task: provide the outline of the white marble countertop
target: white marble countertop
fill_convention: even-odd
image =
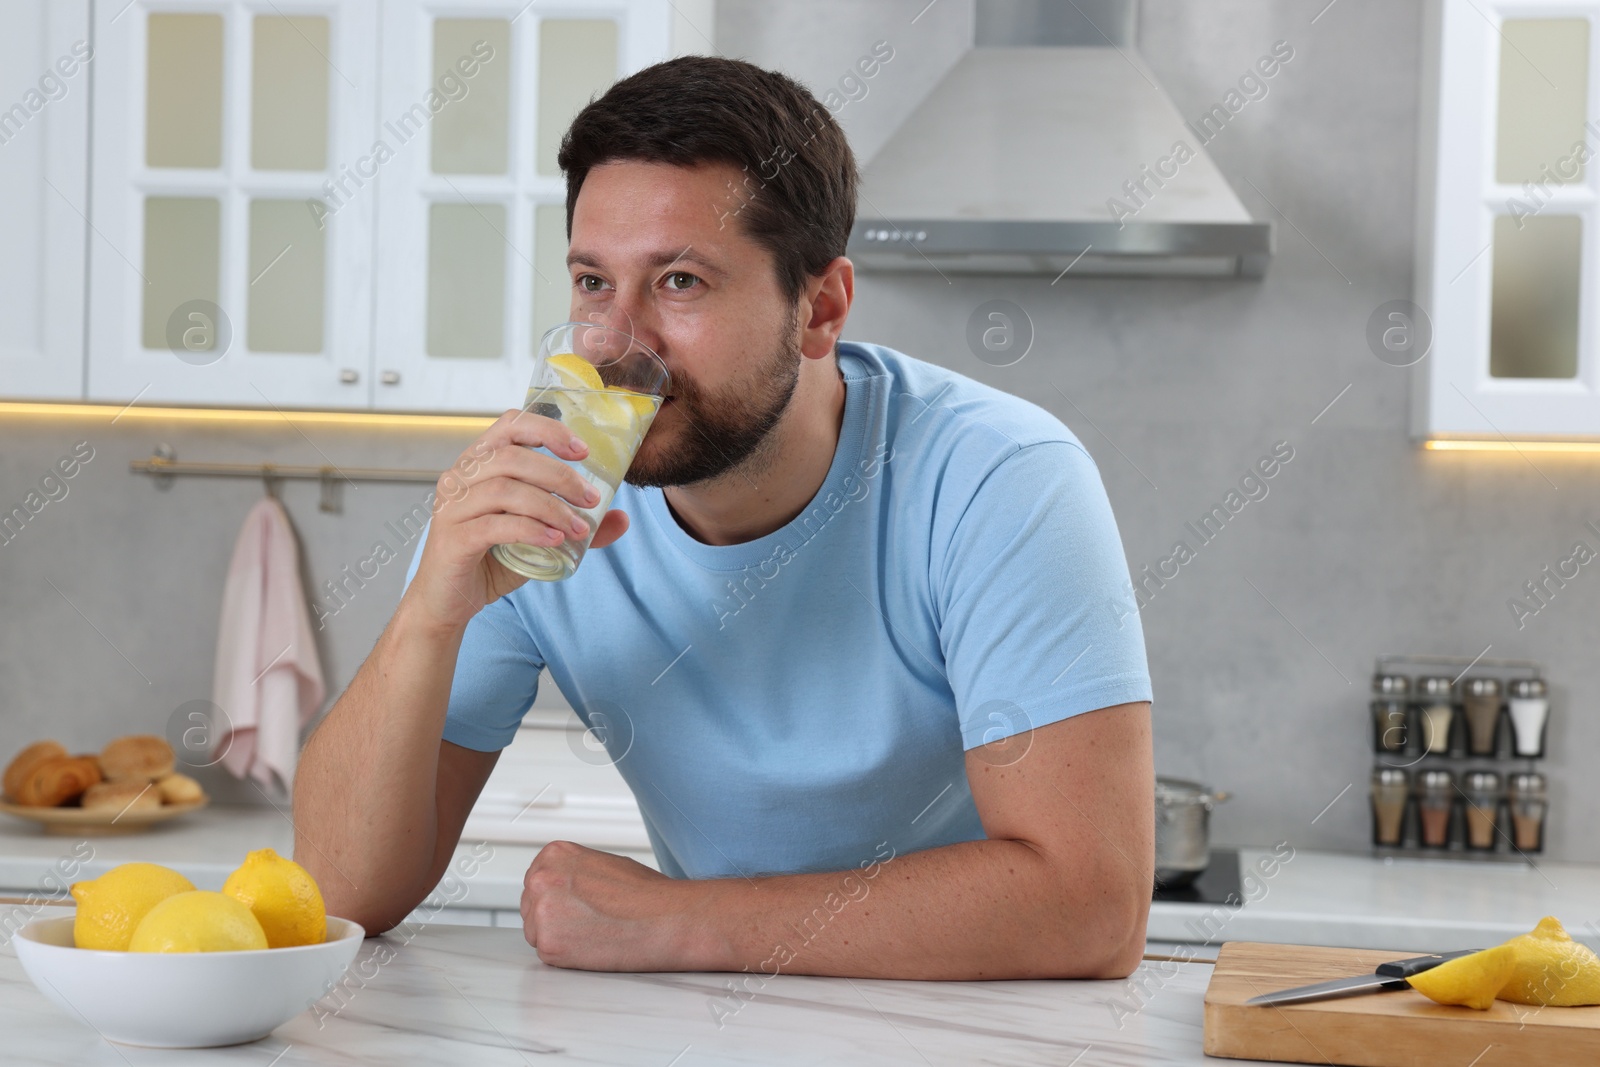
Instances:
[[[452,1067],[547,1063],[696,1067],[700,1065],[859,1064],[923,1066],[973,1064],[1134,1067],[1215,1063],[1202,1055],[1202,1000],[1210,966],[1150,963],[1126,982],[1033,981],[953,983],[858,980],[778,975],[738,1000],[729,996],[730,974],[613,974],[563,970],[544,966],[515,930],[436,925],[420,928],[408,941],[392,933],[367,942],[340,989],[257,1043],[229,1048],[175,1052],[112,1045],[38,993],[7,945],[0,952],[0,1056],[12,1067],[114,1067],[238,1065],[285,1067],[302,1064],[436,1064]],[[392,951],[394,959],[380,967],[373,962]]]
[[[1362,854],[1298,851],[1274,870],[1269,849],[1241,849],[1245,900],[1240,907],[1157,902],[1152,905],[1147,933],[1150,941],[1198,943],[1243,940],[1440,952],[1489,945],[1527,931],[1545,914],[1558,916],[1574,936],[1600,951],[1600,867],[1540,862],[1536,865],[1441,859],[1381,860]],[[42,835],[28,823],[0,816],[0,896],[48,891],[47,877],[60,859],[93,851],[74,878],[93,878],[118,863],[140,860],[172,866],[201,888],[217,888],[250,849],[271,847],[288,856],[293,842],[288,815],[270,808],[211,807],[137,835],[80,839]],[[447,903],[456,908],[518,909],[523,875],[537,850],[534,846],[468,840],[457,849],[458,857],[479,859],[456,868],[475,870],[448,894]]]
[[[158,863],[175,869],[201,889],[218,889],[251,849],[271,848],[288,857],[293,849],[293,830],[287,808],[213,806],[152,827],[147,833],[80,838],[42,834],[33,824],[0,814],[0,895],[21,896],[50,890],[46,878],[59,861],[78,859],[82,864],[73,880],[94,878],[120,863],[139,861]],[[449,906],[514,910],[519,907],[523,876],[538,849],[533,846],[464,840],[457,850],[457,857],[475,861],[454,867],[476,872],[469,878],[462,878],[461,889],[450,893]]]
[[[1574,864],[1481,862],[1457,859],[1403,858],[1385,860],[1362,854],[1298,851],[1274,869],[1270,850],[1241,848],[1245,901],[1237,907],[1157,902],[1152,905],[1146,936],[1153,941],[1196,942],[1239,940],[1433,952],[1486,947],[1531,930],[1542,916],[1555,915],[1573,937],[1600,951],[1600,867]]]

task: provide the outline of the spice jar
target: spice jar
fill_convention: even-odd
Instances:
[[[1454,715],[1452,700],[1452,679],[1440,676],[1426,676],[1418,679],[1417,686],[1418,695],[1417,714],[1422,752],[1433,754],[1444,754],[1449,750],[1451,726]]]
[[[1510,812],[1513,847],[1521,853],[1542,852],[1545,823],[1548,809],[1546,780],[1544,775],[1534,772],[1521,772],[1510,775],[1508,801]]]
[[[1465,823],[1465,844],[1468,849],[1491,852],[1495,848],[1498,835],[1498,814],[1501,797],[1501,777],[1497,772],[1488,770],[1471,770],[1464,775],[1463,784]]]
[[[1463,706],[1467,729],[1467,752],[1474,756],[1494,756],[1497,750],[1496,739],[1502,704],[1502,686],[1499,679],[1488,677],[1474,677],[1466,680],[1463,687]]]
[[[1518,757],[1543,757],[1549,706],[1547,683],[1541,678],[1513,679],[1508,686],[1509,717],[1511,721],[1514,752]]]
[[[1372,777],[1371,800],[1373,819],[1373,841],[1375,846],[1398,847],[1403,843],[1406,810],[1410,788],[1408,771],[1400,768],[1382,767],[1375,770]]]
[[[1428,769],[1419,773],[1417,798],[1420,844],[1427,848],[1447,848],[1450,841],[1451,817],[1455,793],[1454,775],[1450,771],[1441,769]]]
[[[1405,750],[1408,736],[1407,721],[1410,687],[1410,678],[1402,675],[1376,674],[1373,679],[1371,709],[1373,717],[1375,751],[1382,753],[1399,753]]]

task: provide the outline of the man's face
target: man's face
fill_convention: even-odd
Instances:
[[[743,172],[729,164],[707,164],[692,168],[619,160],[590,170],[575,205],[568,264],[572,288],[571,318],[625,328],[664,359],[671,376],[667,396],[626,477],[634,485],[685,485],[717,477],[756,452],[781,417],[794,391],[800,367],[797,310],[780,292],[770,254],[746,235],[735,213],[752,193],[738,182]]]

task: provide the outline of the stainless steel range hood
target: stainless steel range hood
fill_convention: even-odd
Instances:
[[[1186,275],[1260,277],[1272,252],[1272,223],[1253,219],[1203,149],[1204,139],[1184,120],[1133,47],[1138,14],[1134,0],[977,0],[974,44],[864,169],[857,218],[846,253],[863,270],[1051,274]]]

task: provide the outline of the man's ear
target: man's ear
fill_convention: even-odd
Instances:
[[[806,358],[820,359],[834,352],[836,343],[842,332],[853,298],[853,265],[848,258],[841,256],[831,261],[821,274],[810,279],[801,298],[800,309],[803,324],[800,339],[801,352]]]

